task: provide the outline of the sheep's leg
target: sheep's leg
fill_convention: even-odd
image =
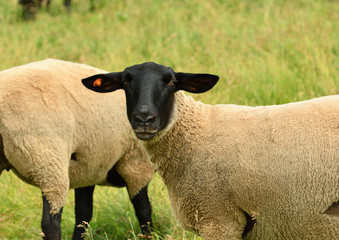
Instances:
[[[60,225],[62,213],[63,208],[61,208],[59,212],[53,215],[50,212],[51,208],[49,203],[45,196],[43,196],[43,211],[41,225],[43,233],[43,239],[48,240],[57,240],[61,239],[61,229]]]
[[[68,11],[69,13],[71,10],[71,0],[64,0],[64,4],[66,8]]]
[[[46,5],[46,6],[48,12],[50,10],[50,6],[51,0],[47,0]]]
[[[37,0],[20,0],[19,2],[23,7],[23,18],[26,20],[30,20],[34,18],[36,14],[37,10]]]
[[[150,229],[152,226],[152,218],[151,220],[152,211],[150,203],[147,192],[147,186],[143,188],[142,188],[139,193],[134,196],[131,200],[132,203],[141,228],[143,234],[150,234]]]
[[[90,0],[90,11],[94,11],[95,9],[95,4],[94,0]]]
[[[38,137],[34,134],[27,134],[27,136],[20,135],[20,138],[7,138],[3,137],[6,156],[10,159],[13,170],[19,177],[32,184],[40,188],[43,195],[43,211],[41,225],[43,231],[46,236],[46,239],[60,239],[61,230],[60,230],[61,210],[65,203],[69,187],[69,176],[68,172],[69,166],[69,155],[68,146],[62,138],[56,138],[55,136],[47,138]],[[50,142],[52,138],[54,142]]]
[[[8,161],[4,153],[4,147],[2,137],[0,134],[0,174],[1,176],[1,172],[6,169],[8,172],[11,167],[11,166]]]
[[[73,240],[84,239],[85,226],[83,227],[78,227],[78,225],[82,223],[84,221],[88,223],[89,223],[92,217],[93,203],[93,194],[95,186],[88,186],[90,187],[79,188],[75,189],[75,218],[76,218],[74,231],[73,234]]]
[[[132,203],[135,210],[136,216],[137,216],[142,233],[146,234],[150,234],[150,227],[152,227],[152,223],[151,216],[152,212],[151,207],[147,193],[147,185],[143,188],[136,194],[133,196],[131,192],[132,186],[136,186],[136,182],[125,180],[130,178],[127,176],[131,173],[123,171],[124,175],[126,174],[125,179],[117,172],[117,166],[115,166],[107,173],[107,181],[111,183],[114,186],[122,187],[126,186],[129,193],[130,199]]]

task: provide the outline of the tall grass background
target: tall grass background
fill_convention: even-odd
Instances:
[[[198,100],[211,104],[224,103],[255,105],[279,104],[332,94],[337,94],[339,89],[339,0],[218,0],[213,1],[193,0],[138,0],[96,0],[96,11],[89,12],[89,0],[73,0],[71,14],[66,13],[61,0],[53,0],[49,11],[43,9],[39,11],[35,20],[26,22],[21,19],[21,9],[15,0],[8,1],[0,0],[0,70],[47,58],[54,58],[84,63],[111,71],[121,71],[127,66],[147,61],[152,61],[172,67],[177,71],[203,72],[220,75],[220,81],[214,89],[207,93],[193,96]],[[0,178],[0,239],[39,239],[42,203],[40,189],[27,185],[10,172],[3,172]],[[139,227],[125,189],[96,187],[94,199],[94,213],[91,225],[91,239],[138,239]],[[176,224],[171,212],[166,190],[158,175],[150,183],[149,192],[152,203],[155,232],[154,239],[201,239],[185,231]],[[70,191],[63,213],[62,226],[63,239],[71,239],[74,222],[74,203],[73,190]]]

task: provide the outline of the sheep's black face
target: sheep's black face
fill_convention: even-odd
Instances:
[[[176,89],[174,83],[175,79],[174,72],[171,68],[166,67],[153,63],[144,63],[146,64],[136,65],[125,69],[122,81],[126,96],[127,110],[128,118],[137,137],[142,140],[148,140],[154,137],[158,131],[164,128],[167,122],[173,102],[173,95]]]
[[[174,93],[178,90],[184,90],[195,93],[199,93],[204,92],[212,88],[218,80],[218,76],[207,74],[176,73],[170,68],[154,63],[149,62],[129,67],[122,72],[96,75],[82,80],[83,84],[90,89],[99,92],[110,92],[120,88],[124,89],[126,96],[127,112],[128,118],[137,137],[142,140],[150,140],[156,135],[158,131],[166,127],[169,121],[174,101]]]

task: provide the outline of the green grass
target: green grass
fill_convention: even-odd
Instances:
[[[339,88],[339,2],[335,0],[221,0],[217,1],[185,0],[166,1],[162,0],[96,0],[97,8],[95,12],[89,12],[89,0],[74,0],[72,15],[67,14],[60,0],[53,0],[50,11],[41,10],[34,21],[24,22],[21,18],[21,10],[16,1],[0,1],[0,70],[14,66],[46,58],[55,58],[84,63],[112,71],[122,71],[126,66],[147,61],[153,61],[173,67],[177,71],[204,72],[220,75],[220,80],[216,87],[209,93],[193,96],[197,99],[207,103],[228,103],[252,105],[278,104],[338,93]],[[39,189],[27,185],[10,173],[4,172],[0,178],[0,239],[40,239],[40,220],[42,203]],[[125,189],[98,187],[95,192],[95,213],[90,227],[94,239],[137,239],[138,225]],[[156,177],[150,185],[150,195],[154,211],[153,217],[156,231],[155,239],[199,239],[177,226],[171,212],[166,190],[160,179]],[[74,215],[73,210],[73,191],[71,190],[65,208],[62,221],[63,239],[71,239]]]

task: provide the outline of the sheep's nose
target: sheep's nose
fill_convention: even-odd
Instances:
[[[134,120],[140,124],[144,124],[148,125],[153,123],[156,119],[156,116],[153,114],[135,114],[134,116]]]

